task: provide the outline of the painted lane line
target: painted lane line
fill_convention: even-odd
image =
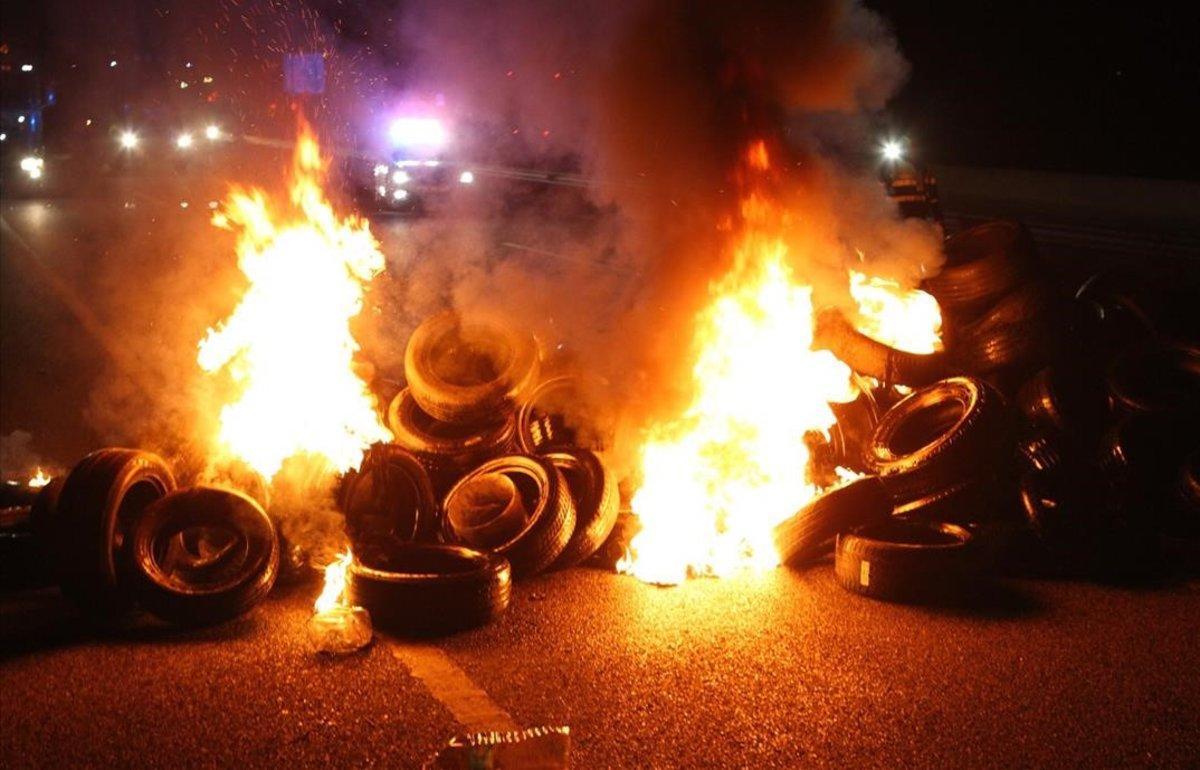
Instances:
[[[421,681],[433,696],[447,708],[458,722],[469,732],[511,732],[520,728],[510,715],[490,699],[446,653],[436,646],[416,644],[392,644],[391,653],[406,666],[414,677]]]

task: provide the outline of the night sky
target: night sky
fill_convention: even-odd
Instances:
[[[914,3],[909,0],[870,0],[867,4],[887,17],[912,68],[910,78],[891,105],[888,120],[908,132],[911,143],[926,160],[936,163],[1029,168],[1168,178],[1200,179],[1196,113],[1200,100],[1200,4],[1052,3],[1023,1]],[[70,1],[47,4],[4,0],[3,37],[16,47],[47,51],[77,50],[117,43],[136,46],[148,36],[131,29],[113,29],[98,37],[91,23],[79,45],[61,39],[85,28],[59,16]],[[403,12],[404,2],[314,0],[306,5],[358,50],[383,31],[368,21],[382,12]],[[198,7],[170,1],[123,0],[114,4],[126,12],[110,17],[137,27],[139,15],[155,21],[162,14],[151,9],[168,5],[194,13]],[[397,56],[373,45],[376,66],[396,68]],[[157,33],[142,59],[163,59],[163,41]],[[102,3],[80,0],[80,7],[94,10]],[[70,83],[59,82],[60,92],[69,98]]]
[[[909,81],[892,104],[892,110],[930,160],[954,164],[1072,170],[1121,175],[1200,179],[1196,110],[1200,107],[1200,8],[1196,3],[1165,4],[1147,3],[946,2],[918,3],[902,0],[874,0],[868,4],[891,20],[903,51],[913,66]]]

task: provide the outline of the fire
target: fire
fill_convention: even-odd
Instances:
[[[323,589],[314,604],[314,611],[319,614],[328,613],[339,608],[346,606],[346,596],[347,572],[353,558],[351,551],[347,549],[325,568]]]
[[[917,289],[905,290],[896,281],[870,276],[850,269],[850,292],[858,307],[857,329],[866,335],[893,348],[917,354],[931,354],[942,349],[941,333],[942,319],[939,305],[933,296]]]
[[[321,186],[325,166],[316,141],[308,127],[303,125],[294,156],[290,189],[291,210],[285,212],[271,202],[261,189],[233,189],[213,221],[217,226],[238,231],[238,265],[250,283],[234,312],[223,322],[210,330],[199,345],[198,363],[205,372],[227,374],[235,392],[221,409],[217,445],[226,458],[242,460],[270,480],[288,458],[307,455],[343,471],[359,464],[363,450],[373,442],[391,439],[378,415],[373,396],[351,367],[358,346],[348,324],[361,311],[365,286],[384,269],[385,261],[366,221],[356,216],[339,217],[325,198]]]
[[[31,477],[27,482],[27,486],[31,488],[41,488],[50,483],[51,477],[45,474],[42,468],[38,467],[34,476]]]
[[[617,569],[654,584],[676,584],[691,576],[721,576],[743,568],[770,568],[780,561],[771,536],[774,527],[824,491],[808,478],[810,450],[804,436],[814,432],[827,435],[836,418],[829,404],[852,401],[858,393],[850,368],[827,350],[813,350],[813,289],[791,266],[796,262],[783,235],[788,212],[757,188],[744,197],[731,271],[710,286],[711,302],[696,319],[693,399],[680,418],[655,427],[641,451],[642,482],[631,503],[642,526]],[[940,317],[935,300],[921,292],[903,292],[897,284],[853,274],[852,293],[868,326],[885,342],[895,341],[910,350],[936,347]],[[747,150],[744,173],[753,182],[769,172],[770,160],[765,143],[755,142]],[[855,474],[837,469],[842,480]]]

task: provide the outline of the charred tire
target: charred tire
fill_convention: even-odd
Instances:
[[[488,422],[466,426],[440,422],[423,411],[412,396],[409,389],[399,392],[388,407],[388,424],[395,437],[395,443],[413,454],[427,471],[433,484],[435,493],[444,494],[461,475],[478,464],[512,449],[515,425],[512,413],[507,413]]]
[[[1107,379],[1107,385],[1114,411],[1126,413],[1177,410],[1200,412],[1200,348],[1185,344],[1164,344],[1128,348],[1112,362]]]
[[[474,479],[487,474],[498,473],[509,477],[517,487],[524,500],[524,506],[529,515],[525,526],[507,542],[493,549],[493,553],[503,556],[511,563],[513,574],[520,577],[536,574],[550,567],[565,549],[574,531],[576,514],[568,485],[562,473],[547,459],[533,456],[514,455],[494,459],[480,466],[460,480],[447,495],[444,508],[449,509],[456,494]],[[457,539],[446,518],[443,524],[443,535],[450,541]]]
[[[1074,376],[1055,366],[1050,366],[1039,371],[1020,388],[1016,399],[1018,408],[1030,423],[1039,428],[1059,433],[1082,434],[1094,438],[1100,433],[1108,414],[1108,404],[1104,391],[1099,387],[1095,387],[1090,378]]]
[[[438,531],[438,505],[428,472],[412,453],[396,445],[376,444],[370,448],[359,469],[348,473],[344,479],[339,499],[340,506],[345,515],[347,531],[355,553],[361,555],[364,549],[387,546],[390,542],[433,541]]]
[[[98,616],[111,615],[128,609],[133,603],[119,572],[129,528],[151,505],[175,489],[174,477],[164,461],[152,453],[131,449],[109,448],[93,452],[78,463],[66,477],[53,515],[51,546],[57,558],[57,569],[61,590],[87,613]]]
[[[997,221],[976,226],[949,238],[944,248],[948,261],[940,272],[925,282],[924,288],[951,312],[960,316],[971,316],[1011,290],[1021,281],[1034,258],[1034,249],[1031,236],[1023,226],[1015,222]]]
[[[942,522],[962,525],[987,523],[995,519],[1000,486],[996,477],[964,480],[897,506],[893,512],[896,517],[909,521]]]
[[[500,322],[481,319],[465,319],[449,310],[427,319],[412,334],[405,353],[405,375],[413,397],[425,413],[442,422],[460,424],[495,421],[497,415],[514,410],[536,380],[539,368],[538,343],[530,336],[516,333]]]
[[[463,547],[446,545],[405,544],[370,563],[353,562],[348,571],[348,595],[352,603],[366,608],[379,628],[404,634],[424,636],[456,631],[483,625],[497,618],[508,606],[511,594],[511,570],[508,561],[499,555],[484,553]]]
[[[604,435],[594,435],[582,436],[580,431],[572,425],[568,415],[588,413],[592,417],[600,413],[598,409],[588,409],[589,401],[584,379],[574,375],[559,375],[542,381],[531,392],[518,411],[516,421],[516,436],[521,452],[528,454],[544,454],[556,451],[568,451],[574,447],[585,447],[599,451],[606,442]]]
[[[990,386],[974,378],[954,377],[913,392],[890,409],[880,421],[867,447],[864,460],[868,468],[882,477],[885,484],[899,504],[910,502],[958,483],[965,478],[976,478],[996,471],[1001,459],[1012,450],[1000,394]]]
[[[147,610],[162,619],[183,626],[196,626],[220,623],[242,615],[265,598],[274,585],[279,570],[280,546],[273,524],[257,502],[242,493],[211,487],[195,487],[171,493],[150,506],[142,513],[132,531],[128,555],[133,588],[138,602]],[[171,540],[196,527],[221,532],[225,546],[217,556],[197,557],[176,572],[165,563]]]
[[[814,345],[830,350],[857,373],[877,379],[884,383],[917,386],[927,385],[949,375],[951,371],[943,354],[915,354],[892,348],[867,336],[853,327],[840,310],[832,309],[822,312],[818,317],[814,335]]]
[[[619,511],[619,495],[615,476],[607,469],[599,456],[589,450],[575,450],[570,452],[552,453],[545,456],[564,476],[574,503],[576,518],[574,531],[567,545],[553,565],[559,569],[578,565],[593,555],[607,539],[613,530]]]
[[[893,513],[893,501],[880,479],[868,476],[822,495],[788,519],[776,526],[773,537],[782,562],[796,568],[828,551],[831,541],[840,533],[861,525],[886,519]]]
[[[1015,369],[1025,372],[1043,366],[1049,356],[1051,341],[1048,337],[1048,330],[1034,318],[1026,321],[970,330],[958,343],[955,357],[966,370],[972,373],[986,374],[1002,370]]]
[[[965,528],[950,523],[918,522],[893,519],[859,528],[838,536],[835,552],[835,574],[839,584],[849,591],[884,601],[909,602],[935,601],[953,597],[980,575],[981,565],[975,550],[971,533]]]
[[[53,536],[53,524],[57,515],[58,502],[65,480],[65,476],[59,476],[54,478],[40,490],[30,509],[29,525],[33,533],[43,543],[50,543]]]

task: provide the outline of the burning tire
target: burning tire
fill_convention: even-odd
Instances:
[[[574,531],[565,548],[555,562],[555,567],[564,568],[578,565],[596,553],[612,532],[619,512],[619,495],[615,476],[607,469],[599,456],[589,450],[576,450],[569,452],[552,453],[545,456],[565,477],[574,505],[576,516]]]
[[[513,573],[519,577],[536,574],[550,567],[564,551],[574,531],[576,514],[570,492],[563,474],[546,458],[516,455],[498,458],[485,463],[461,479],[447,495],[444,508],[448,511],[458,505],[456,498],[474,486],[479,478],[493,474],[500,474],[510,479],[521,499],[522,506],[528,514],[523,526],[511,537],[490,550],[511,562]],[[443,534],[452,541],[461,539],[448,515],[443,526]]]
[[[495,421],[498,415],[514,410],[536,380],[539,367],[537,342],[530,336],[516,333],[499,322],[461,318],[457,313],[447,311],[429,318],[414,331],[406,348],[405,373],[412,396],[423,411],[434,419],[453,424],[475,424]]]
[[[604,442],[598,437],[593,441],[584,441],[577,428],[571,425],[567,416],[568,410],[581,413],[586,410],[582,379],[573,375],[560,375],[543,381],[534,388],[517,413],[516,435],[521,451],[528,454],[540,454],[582,446],[599,450]],[[599,410],[590,410],[594,415]]]
[[[782,562],[790,566],[797,567],[814,558],[828,552],[831,541],[840,533],[864,524],[887,519],[893,512],[893,501],[880,479],[868,476],[822,495],[775,528],[774,540]]]
[[[428,473],[413,454],[397,445],[376,444],[369,450],[359,470],[347,473],[338,500],[346,519],[347,532],[355,553],[361,554],[373,548],[386,548],[391,543],[434,539],[438,528],[438,505]]]
[[[814,334],[814,346],[828,349],[859,374],[875,378],[885,383],[918,386],[929,384],[949,375],[951,371],[943,354],[915,354],[892,348],[867,336],[853,327],[840,310],[832,309],[823,312],[818,316]]]
[[[278,575],[280,553],[279,544],[273,525],[256,501],[243,494],[213,487],[196,487],[171,493],[146,508],[132,528],[129,557],[134,593],[141,606],[160,618],[182,626],[208,625],[227,621],[246,612],[268,595]]]
[[[982,570],[968,529],[953,524],[917,522],[892,519],[863,527],[838,536],[835,553],[835,574],[839,584],[849,591],[885,601],[920,602],[950,598],[977,579]]]
[[[944,246],[948,262],[937,275],[927,280],[924,287],[950,312],[961,317],[971,317],[1015,287],[1025,274],[1034,254],[1032,238],[1024,227],[1015,222],[997,221],[976,226],[949,238]]]
[[[370,562],[353,562],[348,570],[348,598],[352,603],[367,608],[377,626],[391,631],[414,635],[429,635],[457,631],[485,624],[495,619],[507,609],[511,593],[511,569],[508,561],[497,554],[489,554],[458,546],[409,544],[398,547]]]
[[[174,477],[164,461],[152,453],[130,449],[110,448],[93,452],[78,463],[66,477],[52,518],[52,544],[58,563],[59,582],[63,592],[89,614],[102,615],[117,613],[131,607],[132,601],[120,579],[118,565],[130,525],[151,505],[175,489]]]
[[[457,425],[436,420],[422,410],[409,390],[405,389],[394,398],[388,409],[388,424],[395,437],[396,444],[412,453],[427,470],[436,492],[444,492],[465,472],[481,462],[510,450],[512,446],[515,424],[511,413],[484,423],[472,425]]]
[[[1200,411],[1200,348],[1184,344],[1163,344],[1129,348],[1114,360],[1107,377],[1108,389],[1114,410],[1125,413],[1138,412],[1158,412],[1172,410]]]
[[[990,386],[974,378],[954,377],[913,392],[890,409],[879,422],[867,447],[865,463],[872,472],[879,474],[898,503],[910,502],[968,479],[994,473],[1002,459],[1011,449],[1001,396]]]

